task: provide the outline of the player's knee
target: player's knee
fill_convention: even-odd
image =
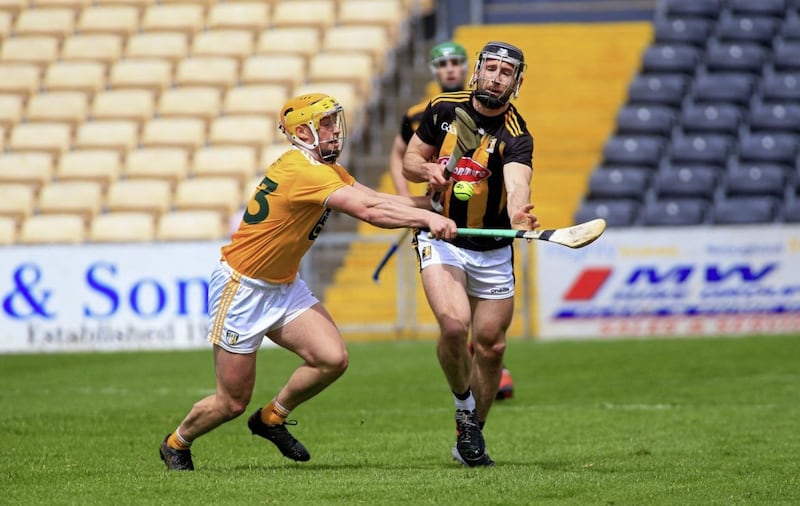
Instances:
[[[319,368],[323,370],[328,377],[336,378],[344,374],[349,365],[349,357],[346,350],[341,350],[338,352],[329,354],[321,364],[319,364]]]
[[[505,340],[490,340],[476,339],[474,346],[475,352],[489,360],[498,361],[502,361],[505,352],[506,346]]]

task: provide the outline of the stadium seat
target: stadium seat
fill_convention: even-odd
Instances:
[[[782,199],[787,188],[787,173],[783,167],[777,165],[749,163],[751,164],[735,164],[726,171],[724,188],[726,197],[767,195]]]
[[[245,185],[259,170],[257,155],[260,151],[252,147],[242,146],[207,146],[197,150],[194,155],[191,173],[193,177],[232,177],[241,185]]]
[[[149,213],[155,217],[171,209],[172,203],[172,192],[170,184],[167,180],[159,179],[155,180],[149,179],[122,179],[111,184],[107,192],[106,203],[107,210],[111,212],[142,212]]]
[[[5,128],[9,128],[22,120],[24,107],[24,98],[22,95],[10,94],[0,94],[0,127]]]
[[[175,85],[180,86],[207,86],[214,87],[224,90],[233,86],[237,83],[238,75],[238,64],[236,59],[227,57],[191,57],[179,61],[175,73]],[[273,68],[273,72],[278,71]]]
[[[728,7],[733,14],[740,15],[763,16],[769,16],[777,18],[781,18],[785,15],[787,8],[787,0],[729,0]]]
[[[652,44],[645,49],[642,61],[642,73],[680,73],[688,75],[693,75],[700,60],[700,50],[693,46],[686,44]]]
[[[678,226],[699,225],[705,222],[708,205],[708,201],[704,199],[698,199],[683,198],[679,199],[662,199],[646,203],[641,212],[641,221],[644,226]]]
[[[243,64],[240,79],[242,84],[279,84],[291,89],[302,84],[306,81],[307,68],[305,57],[298,55],[285,54],[287,55],[260,55],[252,56],[245,60]]]
[[[98,62],[108,67],[122,56],[123,48],[123,36],[112,34],[78,34],[67,37],[64,41],[60,59],[64,61],[83,62]]]
[[[89,100],[85,93],[74,91],[56,91],[34,95],[29,99],[25,116],[27,122],[56,122],[69,124],[73,128],[87,118],[89,109]]]
[[[752,133],[744,135],[740,140],[738,147],[738,157],[740,161],[747,162],[774,163],[784,165],[789,167],[794,166],[797,153],[797,146],[798,140],[796,136],[784,134],[762,133]]]
[[[264,148],[261,152],[259,162],[259,166],[263,171],[267,168],[284,153],[291,148],[291,145],[285,142],[275,142],[271,145]],[[285,141],[282,136],[281,135],[282,140]]]
[[[6,39],[12,34],[13,26],[12,20],[13,18],[11,13],[7,11],[0,10],[0,40]]]
[[[186,34],[191,37],[202,29],[205,19],[203,5],[186,3],[187,4],[159,4],[148,6],[143,13],[140,25],[141,32],[156,32],[160,31],[173,32],[181,32]]]
[[[58,214],[62,213],[78,215],[84,218],[87,224],[101,211],[103,204],[103,188],[101,183],[94,181],[55,181],[43,186],[39,194],[37,209],[40,214]]]
[[[160,93],[172,84],[172,69],[169,61],[160,59],[122,59],[113,64],[109,73],[109,84],[111,89],[117,89],[138,88],[150,90],[156,93]]]
[[[705,55],[704,63],[707,70],[712,73],[727,72],[740,72],[756,75],[760,74],[767,59],[769,50],[757,44],[744,42],[728,43],[719,42],[717,43],[710,43]]]
[[[98,62],[79,62],[57,61],[47,67],[41,86],[48,91],[78,91],[93,96],[105,87],[105,66]]]
[[[661,75],[637,75],[628,87],[628,103],[631,105],[643,105],[648,104],[669,106],[674,108],[680,105],[685,96],[689,80],[687,76],[679,74],[665,74]]]
[[[40,84],[40,71],[38,67],[29,63],[5,63],[0,61],[0,73],[3,77],[0,81],[0,93],[6,93],[19,94],[26,97],[37,92]]]
[[[71,130],[69,125],[65,123],[20,123],[12,128],[8,144],[8,150],[15,152],[42,152],[57,156],[71,148]]]
[[[162,179],[168,181],[173,189],[181,181],[189,175],[190,154],[187,149],[163,147],[146,148],[137,149],[129,152],[125,160],[124,176],[128,179],[142,178],[147,179]]]
[[[715,31],[716,38],[721,42],[726,43],[754,43],[765,47],[770,46],[780,26],[780,20],[776,18],[745,15],[741,16],[723,15],[720,18]]]
[[[54,157],[50,153],[42,152],[4,153],[0,152],[0,183],[19,183],[29,185],[33,185],[37,190],[52,179],[54,171]]]
[[[634,225],[636,220],[640,205],[639,201],[615,199],[617,200],[587,200],[582,202],[574,217],[574,223],[581,223],[596,218],[602,218],[606,220],[607,226],[611,228],[618,227],[626,227]]]
[[[34,212],[35,205],[36,185],[13,183],[5,183],[0,180],[0,217],[13,219],[16,224],[20,223]]]
[[[28,217],[22,224],[18,238],[18,243],[31,245],[36,244],[79,244],[84,242],[86,235],[86,229],[84,220],[80,215],[60,214],[41,214]]]
[[[147,213],[127,212],[110,212],[95,216],[90,225],[87,240],[94,243],[125,243],[148,242],[155,240],[155,221],[152,215]]]
[[[751,108],[749,113],[748,126],[751,132],[782,132],[795,135],[800,134],[800,104],[788,102],[783,103],[761,104],[754,104]]]
[[[73,32],[75,24],[75,14],[72,9],[64,8],[30,8],[22,11],[17,18],[14,27],[15,36],[19,37],[42,36],[53,37],[60,41]]]
[[[380,72],[386,70],[391,58],[388,57],[387,52],[391,46],[386,29],[379,25],[350,26],[346,25],[333,27],[327,30],[323,36],[322,51],[328,53],[345,52],[343,53],[364,52],[372,58],[373,66]]]
[[[92,5],[81,10],[76,27],[77,34],[112,34],[127,38],[138,30],[139,22],[139,8],[129,5]]]
[[[281,107],[290,96],[285,86],[274,84],[263,84],[261,85],[250,85],[240,86],[229,89],[225,95],[222,111],[224,115],[263,115],[269,118],[277,118]]]
[[[238,181],[229,177],[197,177],[184,180],[179,183],[175,191],[174,206],[176,210],[209,210],[217,212],[224,216],[229,216],[240,207],[240,197],[241,189]]]
[[[775,221],[780,204],[778,200],[771,197],[761,196],[756,197],[733,197],[717,200],[713,203],[710,214],[712,223],[717,224],[743,224],[766,223]]]
[[[800,199],[796,198],[785,202],[783,208],[781,212],[781,217],[783,221],[790,223],[800,223]]]
[[[55,173],[55,178],[60,181],[80,181],[85,180],[98,182],[105,188],[118,179],[122,172],[121,158],[118,152],[114,150],[89,150],[74,150],[65,153],[59,158]]]
[[[307,59],[321,50],[321,38],[317,29],[312,27],[273,27],[262,32],[258,38],[255,53],[261,55],[276,55],[280,56],[289,55],[299,55]]]
[[[209,29],[226,29],[249,30],[253,36],[264,30],[269,24],[269,4],[262,2],[251,1],[247,2],[235,2],[215,3],[211,6],[206,19],[206,24]]]
[[[789,101],[800,102],[800,72],[785,73],[768,73],[762,79],[760,85],[761,94],[760,97],[765,103]]]
[[[724,167],[732,150],[733,142],[730,137],[718,134],[682,134],[673,138],[670,147],[670,160],[674,163],[705,164]]]
[[[672,108],[656,105],[651,106],[639,105],[621,107],[616,117],[617,135],[657,135],[667,137],[670,135],[672,127],[675,121],[675,114]]]
[[[657,199],[681,199],[685,198],[706,199],[713,199],[719,180],[721,169],[713,166],[701,165],[666,165],[653,177],[652,188]]]
[[[653,171],[649,168],[635,168],[631,167],[609,168],[600,166],[593,171],[589,179],[587,198],[595,200],[612,199],[618,198],[623,199],[642,200],[647,192],[650,176]]]
[[[655,136],[633,136],[624,135],[620,136],[613,136],[606,141],[603,150],[603,165],[632,165],[653,167],[657,167],[665,146],[665,142],[663,138]]]
[[[91,5],[93,0],[31,0],[31,6],[35,8],[66,8],[76,12]]]
[[[0,216],[0,245],[5,246],[10,246],[15,244],[17,240],[17,224],[14,219],[10,218],[11,217]]]
[[[144,126],[141,141],[142,147],[174,147],[193,150],[203,145],[206,139],[206,126],[204,120],[197,118],[156,118],[147,122]]]
[[[374,74],[370,56],[360,52],[338,53],[320,53],[312,57],[309,63],[308,77],[310,81],[329,81],[350,83],[356,86],[356,92],[368,102],[371,98],[375,98],[372,82]]]
[[[657,44],[689,44],[701,48],[705,46],[713,26],[713,22],[709,19],[697,18],[667,18],[657,17],[654,21],[654,42]]]
[[[698,76],[691,87],[691,96],[694,102],[699,103],[718,103],[723,102],[732,103],[741,106],[745,106],[749,103],[754,87],[754,77],[750,75],[741,73],[720,73],[718,74],[707,74]]]
[[[0,63],[24,63],[36,65],[41,68],[46,66],[53,62],[58,58],[59,46],[59,39],[55,37],[39,36],[34,37],[12,37],[4,40],[2,46],[0,46]]]
[[[795,11],[795,13],[788,15],[781,26],[779,33],[782,40],[787,41],[800,41],[800,16]]]
[[[664,0],[663,7],[665,14],[670,17],[686,17],[717,18],[722,8],[722,4],[721,0]]]
[[[94,98],[91,115],[94,120],[123,120],[136,122],[139,127],[154,115],[155,107],[154,92],[147,89],[115,89],[101,92]]]
[[[260,149],[272,143],[277,130],[276,121],[271,118],[253,115],[248,116],[238,115],[236,116],[222,116],[212,121],[209,132],[208,143],[215,146],[232,145],[242,145]]]
[[[158,241],[183,241],[206,240],[218,240],[225,235],[224,219],[217,211],[199,210],[183,211],[174,211],[163,214],[158,221],[156,235]]]
[[[277,27],[289,27],[304,26],[316,28],[320,35],[327,29],[333,26],[336,21],[336,2],[333,0],[294,0],[290,2],[283,1],[276,4],[272,14],[272,26]]]
[[[365,0],[340,0],[338,21],[341,26],[361,25],[380,26],[386,30],[389,44],[393,46],[405,43],[408,36],[408,25],[406,11],[401,0],[385,0],[381,1]]]
[[[78,126],[75,136],[75,149],[101,149],[116,150],[122,155],[135,148],[138,140],[138,125],[135,121],[113,120],[98,120],[86,122]]]
[[[717,133],[730,136],[737,136],[742,119],[742,112],[738,106],[728,103],[713,104],[709,103],[696,105],[690,103],[683,108],[679,122],[681,128],[685,133],[692,134]]]
[[[157,110],[159,116],[165,118],[170,117],[199,118],[207,123],[219,115],[221,108],[221,99],[220,90],[214,87],[198,86],[174,88],[165,90],[160,97]]]
[[[247,30],[225,29],[220,29],[216,30],[209,30],[198,33],[193,39],[191,51],[192,56],[197,57],[228,57],[233,58],[240,62],[251,54],[255,48],[254,38],[251,32]]]
[[[146,32],[142,33],[137,33],[130,37],[127,43],[125,56],[130,59],[161,59],[166,60],[174,65],[180,60],[189,54],[189,38],[186,33],[178,32]]]
[[[779,40],[773,45],[772,65],[776,71],[796,72],[800,71],[800,41]]]

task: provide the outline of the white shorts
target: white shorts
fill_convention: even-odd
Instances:
[[[209,341],[232,353],[245,354],[257,351],[261,345],[266,333],[282,327],[319,302],[299,276],[292,283],[274,284],[244,276],[234,270],[225,262],[221,261],[212,273],[209,286]]]
[[[515,292],[515,283],[513,267],[513,251],[511,246],[485,251],[477,251],[457,247],[446,241],[442,241],[429,238],[424,231],[417,235],[417,251],[421,270],[432,265],[448,265],[458,267],[466,273],[467,284],[466,291],[469,296],[485,299],[503,299],[513,297]]]

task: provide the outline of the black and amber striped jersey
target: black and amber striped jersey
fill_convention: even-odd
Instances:
[[[503,174],[505,163],[516,162],[532,167],[533,140],[522,117],[512,104],[504,114],[494,117],[487,117],[477,112],[471,104],[471,90],[436,95],[428,104],[416,133],[424,143],[438,147],[437,162],[446,164],[455,146],[458,126],[453,127],[456,107],[464,109],[475,119],[476,125],[485,132],[478,148],[465,153],[451,175],[453,182],[466,181],[474,185],[474,194],[467,202],[453,198],[452,187],[442,195],[443,213],[455,221],[459,227],[480,228],[510,228],[510,219],[507,210],[507,196]],[[513,239],[475,238],[457,238],[452,242],[457,246],[474,250],[485,250],[494,249],[511,243]]]
[[[410,107],[406,112],[402,120],[400,134],[405,143],[408,144],[414,133],[418,128],[424,112],[430,100],[426,99]]]

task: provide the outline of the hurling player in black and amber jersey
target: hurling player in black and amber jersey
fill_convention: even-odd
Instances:
[[[403,176],[413,182],[428,182],[430,193],[441,192],[442,212],[461,227],[533,230],[539,226],[538,219],[532,214],[531,189],[533,141],[520,114],[510,102],[519,92],[525,68],[523,52],[518,48],[505,42],[488,42],[477,55],[469,90],[438,95],[431,100],[404,156]],[[415,239],[423,286],[440,328],[436,354],[454,396],[457,439],[451,453],[454,459],[468,466],[493,466],[483,436],[483,427],[496,393],[501,376],[507,331],[513,315],[514,277],[512,239],[457,237],[450,241],[434,241],[425,233],[418,233]],[[465,110],[473,119],[482,136],[478,147],[464,153],[449,179],[443,170],[455,147],[459,128],[466,128],[456,121],[456,107]],[[454,199],[451,187],[456,180],[473,184],[474,195],[466,201]],[[470,335],[474,354],[469,354],[467,345]]]

